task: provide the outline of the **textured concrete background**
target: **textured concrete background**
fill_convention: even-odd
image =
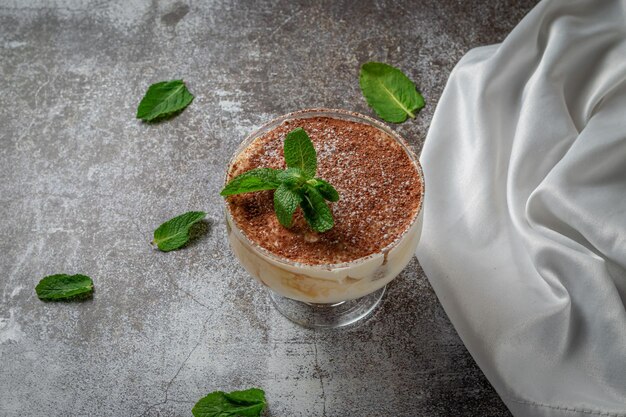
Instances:
[[[69,0],[0,0],[0,379],[0,416],[188,416],[195,401],[210,391],[264,387],[270,404],[269,416],[508,416],[508,411],[474,363],[444,313],[415,259],[394,283],[377,314],[358,327],[336,331],[309,331],[289,323],[272,308],[267,295],[240,267],[227,247],[219,188],[226,162],[245,134],[274,116],[306,107],[339,107],[371,114],[359,92],[357,76],[360,63],[378,59],[402,68],[422,90],[428,104],[417,119],[396,127],[420,151],[438,98],[454,65],[469,48],[500,41],[532,6],[534,1],[344,1],[182,2],[131,0],[82,2]],[[145,125],[134,119],[136,105],[150,83],[183,77],[197,99],[178,118],[156,125]],[[203,233],[182,251],[161,254],[148,244],[155,226],[187,209],[208,211]],[[33,291],[40,278],[52,273],[85,273],[95,280],[95,298],[83,303],[42,303]]]

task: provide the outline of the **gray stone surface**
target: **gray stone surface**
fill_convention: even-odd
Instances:
[[[360,63],[379,59],[402,68],[424,92],[428,105],[417,119],[396,127],[419,152],[438,99],[453,66],[469,48],[500,41],[533,5],[534,1],[403,1],[349,2],[337,1],[183,2],[155,1],[0,0],[0,365],[0,416],[188,416],[195,401],[210,391],[263,386],[270,402],[269,416],[508,416],[508,411],[471,358],[447,318],[416,260],[391,284],[383,305],[370,320],[355,328],[333,331],[307,331],[286,321],[271,307],[267,294],[245,272],[228,249],[218,193],[226,161],[245,134],[274,116],[306,107],[339,107],[370,114],[356,83]],[[138,101],[150,83],[183,77],[197,98],[181,116],[160,124],[146,126],[133,118]],[[208,211],[203,233],[182,251],[161,254],[149,245],[153,229],[168,218],[191,209]],[[33,288],[45,274],[85,273],[95,278],[95,298],[81,303],[42,303]]]

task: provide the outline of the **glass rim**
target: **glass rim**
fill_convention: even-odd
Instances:
[[[225,211],[232,228],[244,239],[244,243],[278,264],[304,269],[327,270],[332,270],[348,268],[361,264],[390,252],[404,240],[408,233],[413,227],[422,213],[425,191],[425,184],[422,167],[417,156],[403,137],[381,122],[368,116],[356,112],[340,109],[318,108],[309,108],[289,113],[276,117],[265,123],[246,136],[244,140],[238,145],[228,164],[223,184],[226,185],[231,168],[237,157],[257,138],[283,123],[284,121],[320,117],[327,117],[356,122],[365,123],[377,128],[390,136],[399,144],[406,153],[416,169],[421,185],[420,199],[418,207],[412,219],[405,229],[389,244],[378,251],[368,255],[345,262],[320,264],[310,264],[296,261],[279,256],[265,248],[248,237],[233,218],[227,199],[224,198]]]

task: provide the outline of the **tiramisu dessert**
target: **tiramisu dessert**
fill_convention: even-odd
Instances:
[[[421,208],[424,192],[422,172],[416,157],[399,136],[382,124],[370,118],[346,111],[330,110],[306,110],[278,118],[255,132],[240,146],[229,166],[226,182],[250,170],[261,168],[285,169],[284,142],[288,134],[301,127],[313,143],[317,159],[316,177],[332,185],[339,195],[338,201],[326,202],[332,213],[332,227],[322,233],[313,230],[299,206],[295,211],[289,228],[279,222],[275,211],[274,189],[226,196],[226,212],[229,240],[236,255],[250,274],[281,296],[308,303],[328,304],[357,299],[382,288],[405,267],[413,255],[421,233]]]

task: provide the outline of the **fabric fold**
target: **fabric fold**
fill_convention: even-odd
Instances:
[[[416,255],[465,345],[515,416],[599,415],[626,416],[626,183],[626,1],[544,1],[535,7],[501,44],[474,49],[464,56],[452,73],[438,105],[421,156],[427,188],[424,210],[424,230]]]

